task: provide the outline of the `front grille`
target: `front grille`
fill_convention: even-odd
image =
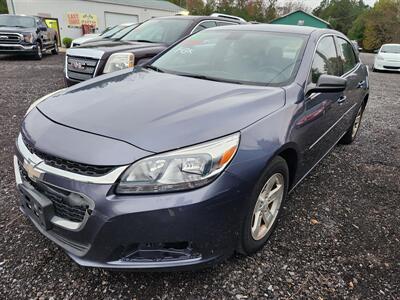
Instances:
[[[59,217],[65,219],[75,222],[83,222],[86,212],[90,213],[88,201],[80,195],[75,193],[71,192],[52,186],[50,186],[44,183],[40,183],[32,181],[25,170],[20,164],[21,175],[25,182],[29,183],[35,190],[41,194],[49,199],[53,204],[54,210],[54,214]]]
[[[11,33],[1,33],[0,31],[0,43],[3,44],[16,44],[21,42],[21,39],[19,35]]]
[[[68,56],[67,59],[67,74],[68,78],[83,81],[94,77],[97,65],[99,61],[98,59],[89,58],[72,56]]]
[[[80,163],[67,160],[50,155],[42,152],[37,149],[22,135],[24,143],[30,152],[36,155],[43,160],[47,165],[66,171],[82,175],[91,176],[95,177],[102,176],[112,171],[115,168],[112,166],[97,166],[85,164]]]

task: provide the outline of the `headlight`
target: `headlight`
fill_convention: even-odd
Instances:
[[[239,144],[240,134],[238,133],[232,135],[205,143],[162,154],[152,156],[141,160],[135,163],[124,172],[117,187],[116,192],[120,194],[131,194],[158,193],[191,189],[203,186],[209,183],[221,173],[233,158],[237,150]]]
[[[64,91],[67,88],[64,88],[51,93],[40,98],[31,104],[28,109],[26,113],[25,112],[25,116],[31,111],[40,103],[50,97],[60,93]]]
[[[379,55],[377,55],[376,59],[377,57],[377,60],[384,60],[383,56]]]
[[[116,53],[111,55],[107,61],[106,65],[105,65],[103,73],[109,73],[120,70],[132,67],[134,66],[134,54],[130,53]]]
[[[25,42],[29,43],[33,43],[33,33],[25,33],[23,34],[24,40]]]

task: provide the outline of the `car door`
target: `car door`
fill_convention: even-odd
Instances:
[[[360,104],[367,84],[367,80],[365,77],[365,71],[356,54],[350,42],[343,38],[338,36],[335,37],[340,60],[341,76],[347,80],[347,86],[344,95],[343,101],[339,103],[338,111],[343,115],[342,122],[337,126],[338,134],[343,134],[351,125],[356,108],[357,105]]]
[[[338,102],[343,96],[343,92],[328,92],[324,93],[313,93],[305,97],[302,113],[296,118],[296,130],[300,138],[299,142],[303,151],[303,166],[304,170],[308,170],[314,166],[331,148],[337,142],[337,136],[334,131],[335,125],[340,117],[340,113],[337,108]],[[308,84],[305,90],[306,92],[317,84],[319,77],[323,74],[332,75],[336,76],[340,75],[338,55],[333,35],[328,35],[322,37],[319,41],[316,48],[309,76]]]

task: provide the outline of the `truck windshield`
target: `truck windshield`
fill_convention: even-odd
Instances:
[[[126,28],[126,25],[118,25],[116,26],[105,32],[99,35],[103,38],[109,38],[125,28]]]
[[[154,19],[147,21],[136,28],[124,37],[123,36],[122,40],[127,41],[138,41],[154,43],[158,43],[171,44],[178,40],[187,29],[192,22],[192,20],[186,19]]]
[[[32,17],[19,16],[9,15],[0,15],[0,27],[16,27],[27,28],[31,28],[35,27],[35,19]]]
[[[160,57],[148,67],[156,71],[209,80],[235,83],[240,84],[247,84],[281,86],[292,80],[297,71],[298,66],[301,61],[305,44],[308,36],[297,34],[269,32],[265,31],[223,30],[212,29],[199,32],[182,41]]]

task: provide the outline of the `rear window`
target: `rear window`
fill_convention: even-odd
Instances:
[[[193,21],[186,19],[153,19],[148,21],[147,21],[136,28],[124,37],[121,39],[128,41],[141,41],[155,43],[160,43],[171,44],[178,40],[188,28]]]

